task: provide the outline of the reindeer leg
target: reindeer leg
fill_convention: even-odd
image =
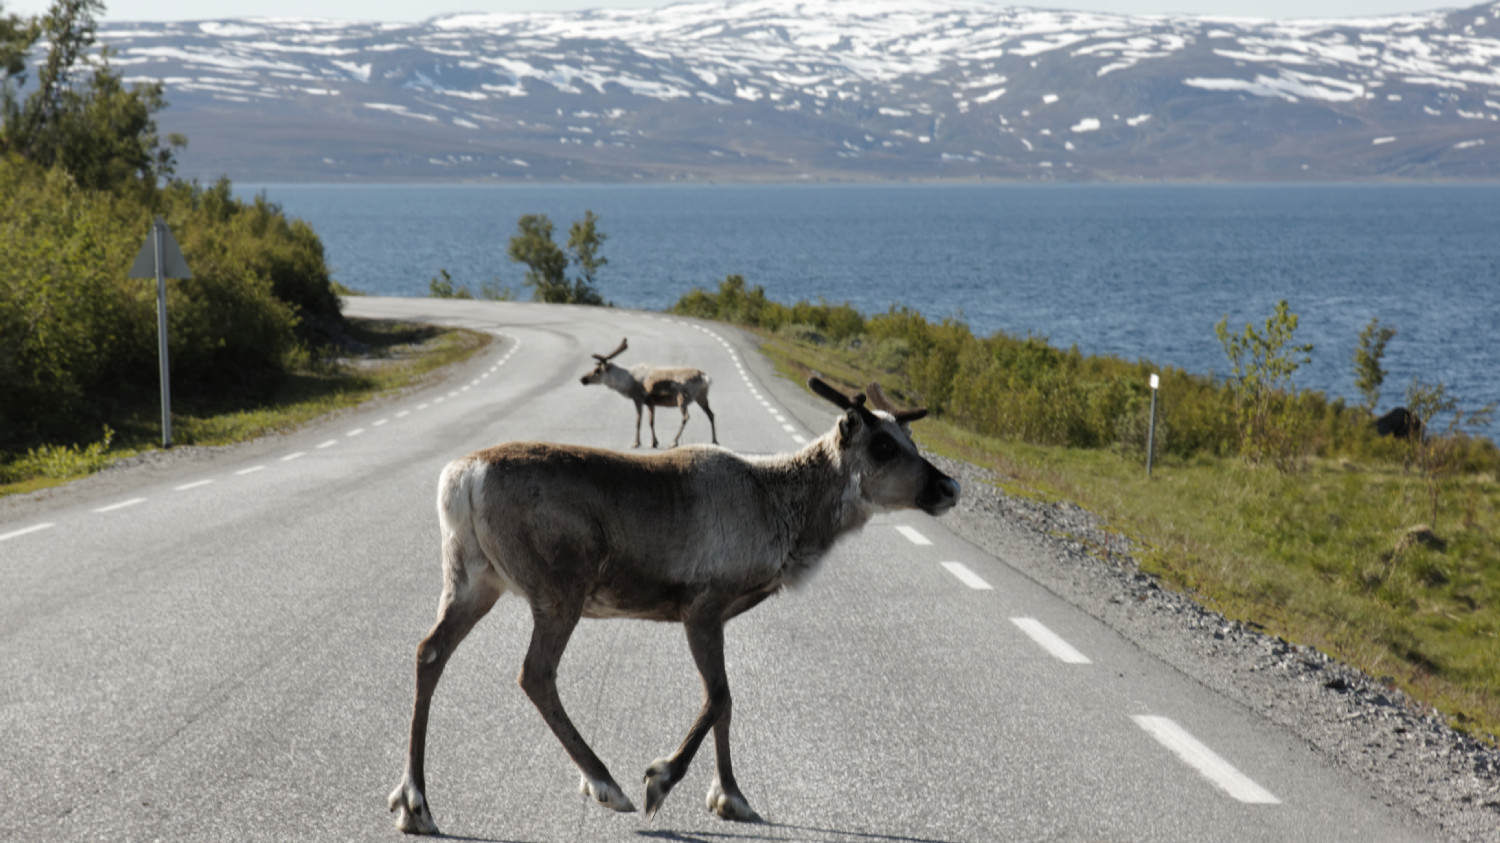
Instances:
[[[635,439],[632,447],[640,447],[640,429],[642,414],[642,406],[640,402],[636,402],[636,411],[637,415],[635,431]],[[654,428],[653,430],[653,438],[654,436]]]
[[[706,394],[697,396],[696,402],[703,410],[710,422],[711,428],[711,435],[713,444],[718,444],[717,440],[715,420],[714,414],[710,408],[708,403]]]
[[[716,756],[716,776],[706,796],[706,805],[709,811],[723,819],[744,822],[760,823],[764,820],[751,808],[739,789],[732,770],[729,739],[730,713],[726,708],[725,713],[714,725]]]
[[[568,718],[557,691],[555,670],[582,611],[578,603],[558,606],[550,613],[533,605],[534,626],[530,644],[518,682],[531,700],[582,774],[579,791],[605,806],[620,812],[634,812],[634,806]]]
[[[649,422],[652,439],[652,447],[657,448],[659,444],[655,433],[654,426],[655,404],[648,402],[647,407],[649,415]]]
[[[436,623],[416,649],[416,690],[410,729],[407,760],[403,780],[388,798],[388,809],[397,814],[396,826],[405,833],[438,834],[425,796],[425,743],[431,698],[449,658],[476,623],[490,610],[503,590],[500,580],[487,568],[476,568],[470,576],[463,563],[449,557]]]
[[[689,403],[687,399],[684,395],[679,394],[678,399],[678,405],[681,411],[682,418],[681,424],[674,439],[673,448],[677,447],[688,420],[689,415],[688,410]]]
[[[682,779],[703,739],[710,728],[714,729],[721,753],[719,760],[722,778],[727,767],[728,721],[732,705],[723,656],[723,621],[716,613],[712,618],[684,622],[689,645],[703,681],[705,701],[698,716],[676,752],[670,757],[655,760],[645,773],[644,780],[647,786],[646,811],[648,819],[653,817],[672,788]],[[743,810],[740,816],[728,816],[720,809],[720,815],[735,819],[760,820],[738,793],[731,773],[728,783]]]

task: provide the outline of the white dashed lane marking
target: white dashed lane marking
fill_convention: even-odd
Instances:
[[[932,544],[931,540],[915,529],[906,525],[896,525],[895,529],[903,536],[914,545],[923,546],[927,546]]]
[[[993,588],[988,583],[959,561],[945,561],[940,564],[965,585],[974,590],[990,590]]]
[[[1092,661],[1035,618],[1025,617],[1014,617],[1009,620],[1020,629],[1036,643],[1052,655],[1065,663],[1074,664],[1091,664]]]
[[[1246,776],[1169,718],[1149,715],[1133,715],[1132,720],[1160,743],[1215,785],[1240,802],[1255,804],[1280,804],[1279,799]]]
[[[521,346],[521,342],[516,339],[511,349],[483,375],[473,380],[460,390],[451,391],[445,396],[440,396],[431,401],[419,404],[415,409],[419,411],[469,390],[490,373],[497,371]],[[6,541],[54,527],[56,522],[45,522],[0,533],[0,541]],[[108,513],[147,502],[147,497],[136,497],[92,509],[93,513]],[[215,482],[211,477],[175,486],[173,491],[186,491],[206,486]],[[263,471],[267,467],[264,463],[235,471],[234,475],[241,476]],[[297,451],[279,457],[279,462],[290,462],[306,456],[307,451]],[[335,446],[340,441],[336,438],[319,443],[314,449],[324,449]],[[383,417],[371,423],[372,429],[389,424],[391,417]],[[355,437],[364,433],[366,428],[356,428],[345,433],[344,437]],[[413,413],[412,409],[404,409],[394,414],[394,418],[404,418]]]
[[[93,509],[94,513],[106,513],[133,506],[145,502],[147,498],[141,497],[137,497],[105,506]]]
[[[32,533],[52,528],[56,524],[53,522],[44,522],[0,534],[0,541],[8,540]]]

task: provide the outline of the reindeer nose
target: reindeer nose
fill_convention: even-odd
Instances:
[[[955,479],[933,468],[930,473],[928,480],[917,502],[918,507],[932,515],[938,515],[952,508],[957,502],[960,492],[960,485]]]

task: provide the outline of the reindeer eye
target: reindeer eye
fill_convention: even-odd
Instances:
[[[876,435],[872,441],[870,447],[871,456],[878,462],[884,462],[894,458],[899,450],[898,445],[890,435],[882,432]]]

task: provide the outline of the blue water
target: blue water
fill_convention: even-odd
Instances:
[[[522,267],[507,260],[506,245],[523,213],[547,213],[562,244],[570,223],[593,209],[606,236],[598,287],[619,306],[662,310],[694,286],[712,288],[733,272],[781,302],[820,298],[874,314],[900,303],[933,318],[957,317],[982,336],[998,331],[1044,337],[1056,345],[1223,376],[1229,367],[1212,327],[1225,314],[1236,331],[1250,321],[1260,327],[1283,297],[1300,318],[1296,341],[1314,343],[1313,359],[1294,376],[1297,386],[1357,400],[1352,359],[1359,331],[1374,316],[1399,331],[1386,350],[1382,408],[1399,403],[1413,378],[1442,383],[1469,409],[1500,398],[1500,186],[456,186],[240,185],[244,195],[261,190],[290,214],[308,220],[321,235],[336,280],[372,294],[422,296],[441,267],[472,289],[492,279],[526,297]]]

